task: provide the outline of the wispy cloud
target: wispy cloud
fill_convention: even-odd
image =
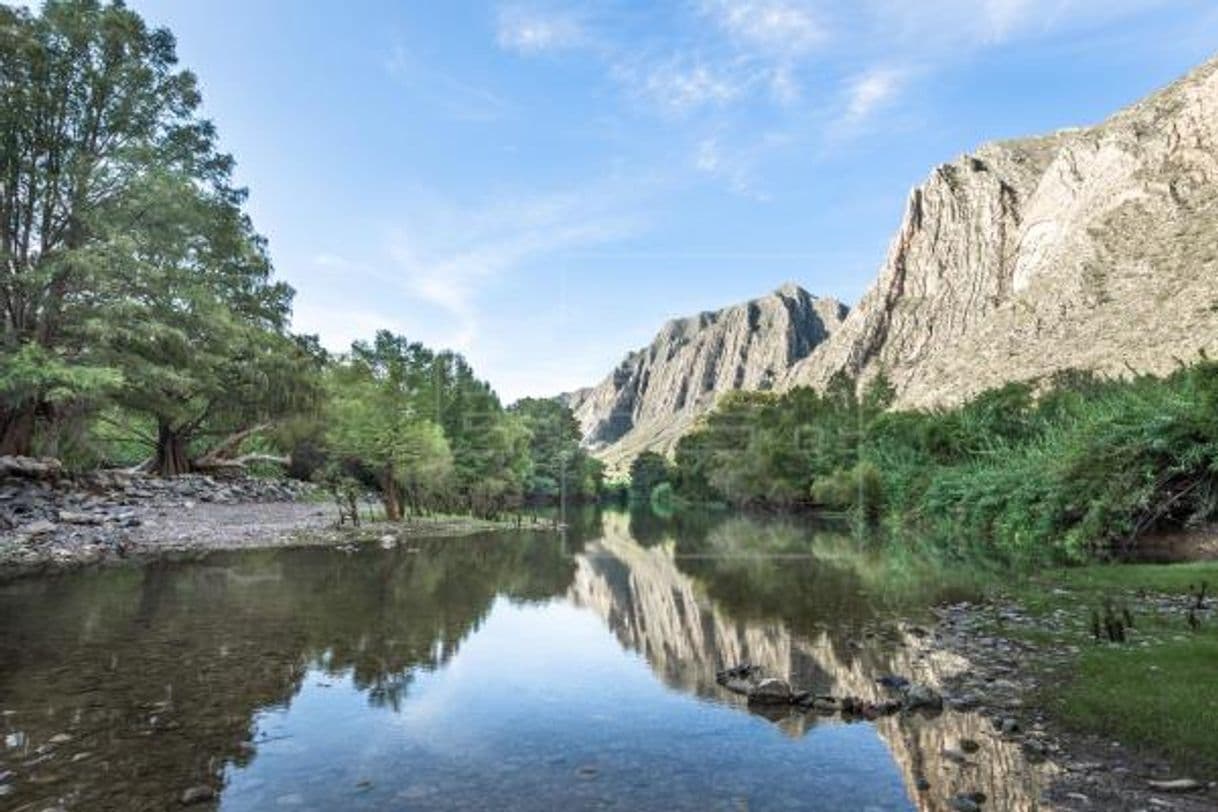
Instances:
[[[447,72],[432,69],[415,57],[409,47],[403,42],[397,42],[384,61],[384,69],[393,80],[412,94],[415,99],[442,111],[453,118],[464,121],[483,122],[499,119],[511,110],[511,104],[501,96],[490,90],[460,79]]]
[[[619,68],[619,76],[635,88],[636,93],[657,106],[667,114],[684,115],[706,106],[722,107],[739,97],[750,83],[750,77],[742,75],[730,65],[710,65],[698,59],[675,57],[663,63]]]
[[[583,191],[506,198],[474,207],[430,202],[409,219],[412,225],[394,230],[389,248],[394,273],[403,292],[446,313],[453,328],[444,343],[468,351],[480,336],[480,299],[490,282],[498,281],[536,261],[568,250],[611,242],[641,231],[646,225],[631,209],[631,202],[616,184],[592,185]]]
[[[499,46],[504,49],[526,55],[576,47],[586,43],[586,34],[581,22],[570,12],[543,11],[519,7],[500,8],[497,22],[496,39]]]
[[[843,122],[848,125],[857,125],[869,118],[876,112],[892,102],[908,81],[907,71],[891,67],[877,67],[869,70],[849,81],[847,89],[847,100],[843,117]]]
[[[761,49],[774,57],[790,57],[806,53],[827,40],[829,32],[807,4],[782,0],[707,0],[702,7],[722,29],[739,42]]]
[[[914,47],[923,52],[934,52],[950,58],[960,47],[982,47],[1002,44],[1019,39],[1069,30],[1081,30],[1109,23],[1130,15],[1170,4],[1172,0],[996,0],[924,0],[915,4],[904,0],[866,0],[881,39],[893,46]]]
[[[721,136],[706,137],[698,141],[693,150],[692,164],[699,173],[724,181],[733,192],[758,202],[768,202],[772,197],[761,185],[757,176],[757,167],[769,152],[790,142],[790,137],[784,133],[770,132],[751,137],[743,144],[730,144]]]

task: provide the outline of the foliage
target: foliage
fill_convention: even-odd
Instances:
[[[1080,373],[1056,376],[1038,396],[1031,384],[1011,384],[983,394],[960,407],[930,411],[884,411],[892,390],[882,379],[855,397],[852,387],[839,380],[823,395],[802,388],[780,395],[740,395],[729,398],[677,447],[674,483],[686,499],[722,498],[739,505],[808,506],[850,510],[864,518],[884,522],[897,538],[925,537],[958,552],[973,547],[1017,559],[1078,559],[1101,547],[1129,544],[1148,531],[1198,522],[1218,515],[1218,364],[1205,361],[1162,379],[1146,376],[1124,381],[1103,381]]]
[[[565,494],[567,499],[578,502],[598,500],[602,493],[604,481],[604,465],[580,447],[580,432],[578,424],[568,406],[556,399],[525,398],[512,405],[509,411],[520,418],[530,434],[529,453],[531,464],[526,490],[527,496],[536,501],[553,502]]]
[[[244,431],[264,420],[306,407],[316,394],[313,355],[285,333],[292,289],[273,280],[264,242],[242,210],[246,193],[231,186],[232,159],[217,149],[214,126],[198,115],[201,100],[194,75],[178,68],[172,34],[149,27],[122,3],[97,0],[48,0],[38,13],[0,5],[0,263],[5,269],[0,296],[0,453],[30,453],[39,431],[58,438],[66,427],[89,426],[88,414],[115,405],[110,417],[137,423],[150,417],[156,429],[147,439],[162,474],[176,474],[191,465],[189,446],[198,438]]]
[[[638,455],[632,463],[630,470],[630,501],[643,505],[650,504],[653,492],[659,485],[668,483],[672,477],[670,466],[666,458],[657,453],[648,451]]]

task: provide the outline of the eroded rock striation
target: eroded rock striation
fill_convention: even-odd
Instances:
[[[1174,84],[1095,127],[1064,131],[1045,137],[994,143],[937,168],[909,197],[904,218],[877,279],[831,341],[794,366],[781,386],[822,386],[840,370],[868,379],[883,369],[897,388],[899,406],[949,405],[1007,381],[1041,379],[1068,368],[1107,374],[1163,373],[1218,348],[1218,59],[1213,59]]]
[[[1216,57],[1170,86],[1097,126],[990,144],[939,167],[910,194],[902,222],[875,282],[850,313],[836,301],[813,298],[792,285],[756,302],[669,323],[649,348],[629,356],[602,385],[567,396],[584,428],[587,445],[612,464],[620,464],[646,448],[667,451],[724,390],[823,386],[839,371],[867,381],[883,371],[896,388],[898,407],[947,406],[1013,380],[1044,380],[1065,369],[1089,370],[1105,376],[1168,372],[1205,354],[1218,355],[1218,61]]]
[[[775,388],[792,367],[828,339],[842,323],[848,310],[837,300],[817,297],[791,283],[764,297],[722,309],[668,322],[648,347],[632,353],[599,385],[562,396],[573,410],[583,432],[585,442],[611,464],[625,462],[644,449],[670,450],[698,416],[709,410],[720,395],[731,390],[761,390]]]

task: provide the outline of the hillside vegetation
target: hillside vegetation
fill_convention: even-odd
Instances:
[[[783,394],[743,393],[728,398],[695,431],[680,442],[668,477],[681,497],[697,501],[722,500],[738,506],[805,507],[847,511],[858,521],[881,527],[897,538],[916,538],[942,548],[1035,560],[1075,560],[1100,550],[1129,547],[1149,531],[1199,524],[1218,514],[1218,364],[1207,360],[1162,378],[1146,375],[1129,380],[1104,381],[1085,374],[1057,374],[1038,395],[1032,384],[1015,383],[984,393],[960,407],[929,410],[885,410],[893,394],[882,376],[857,393],[852,382],[839,376],[823,395],[803,387]]]

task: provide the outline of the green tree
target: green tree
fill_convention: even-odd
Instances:
[[[641,504],[650,504],[652,493],[659,484],[671,482],[671,472],[669,462],[663,455],[650,451],[646,451],[639,454],[632,462],[630,469],[630,497],[632,501]]]
[[[214,126],[198,115],[200,97],[194,75],[177,67],[174,38],[166,29],[151,29],[122,3],[97,0],[48,0],[38,14],[0,5],[0,264],[4,269],[0,291],[0,453],[31,453],[39,426],[53,429],[85,406],[112,401],[151,422],[156,469],[171,475],[189,468],[191,442],[205,434],[245,436],[254,424],[309,400],[311,360],[285,332],[292,290],[272,281],[265,246],[242,211],[245,193],[231,186],[232,159],[217,150]]]

